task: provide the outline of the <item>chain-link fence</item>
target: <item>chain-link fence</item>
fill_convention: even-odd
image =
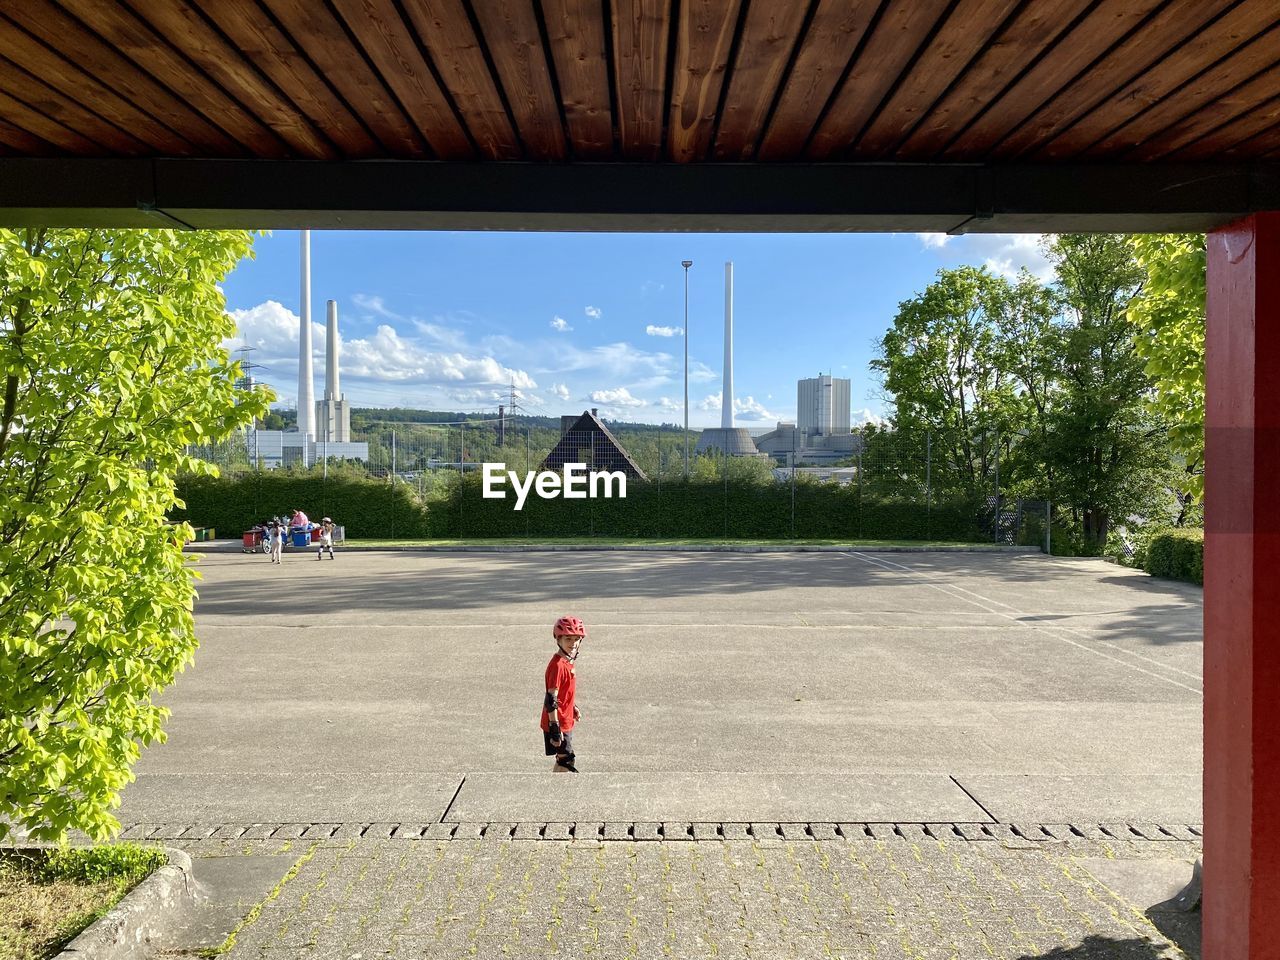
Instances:
[[[1007,470],[1002,489],[998,452],[987,467],[966,474],[931,431],[909,433],[872,427],[841,437],[804,436],[793,428],[747,429],[760,451],[756,456],[728,457],[716,449],[698,450],[700,433],[673,426],[614,424],[606,427],[558,425],[544,417],[440,423],[368,423],[355,436],[359,457],[329,455],[324,441],[307,447],[280,445],[278,437],[246,431],[217,446],[190,448],[190,454],[216,465],[227,483],[252,480],[253,504],[233,520],[223,504],[222,525],[254,522],[266,496],[295,500],[304,496],[262,492],[305,481],[306,496],[327,503],[326,513],[343,511],[346,492],[372,480],[385,481],[407,499],[396,509],[407,515],[415,502],[424,515],[420,523],[401,515],[393,535],[390,521],[348,524],[349,536],[381,538],[429,534],[441,537],[627,537],[832,538],[1027,542],[1026,486]],[[511,500],[486,500],[482,495],[481,465],[496,462],[522,477],[530,471],[560,470],[565,462],[581,462],[591,469],[621,469],[629,475],[628,503],[545,501],[532,494],[517,512]],[[186,513],[193,522],[213,524],[194,502]]]

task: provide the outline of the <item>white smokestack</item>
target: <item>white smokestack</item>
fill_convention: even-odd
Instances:
[[[297,412],[298,430],[304,438],[314,440],[316,435],[314,389],[313,380],[310,296],[310,232],[305,230],[301,232],[300,246],[301,268],[301,289],[298,406]]]
[[[725,262],[725,316],[724,339],[724,358],[722,400],[722,428],[734,428],[733,350],[733,262]]]
[[[337,305],[335,300],[327,300],[326,366],[326,379],[325,400],[341,400],[340,390],[338,324]]]

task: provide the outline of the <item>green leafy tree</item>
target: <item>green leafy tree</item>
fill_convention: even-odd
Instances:
[[[963,267],[939,271],[936,280],[917,296],[900,304],[892,326],[878,343],[879,356],[870,363],[894,401],[894,425],[900,436],[922,438],[927,430],[932,435],[931,458],[934,484],[970,492],[986,484],[994,469],[996,437],[1004,433],[1014,384],[1002,361],[996,321],[1000,306],[1011,297],[1007,283],[983,268]],[[904,464],[918,464],[916,472],[923,471],[924,450],[901,458]]]
[[[1168,424],[1170,446],[1183,462],[1184,468],[1178,482],[1183,497],[1180,523],[1203,495],[1205,390],[1204,383],[1206,250],[1204,235],[1138,235],[1130,238],[1131,248],[1146,276],[1143,292],[1130,303],[1127,317],[1137,328],[1134,345],[1154,386],[1150,401],[1153,414]]]
[[[163,739],[164,710],[151,701],[193,657],[196,646],[192,613],[194,585],[181,548],[190,528],[164,524],[165,512],[175,504],[174,479],[178,471],[211,472],[186,454],[187,446],[219,441],[266,412],[266,395],[235,390],[240,369],[218,344],[235,332],[218,285],[230,269],[252,249],[248,233],[26,229],[0,231],[0,356],[5,384],[0,409],[0,678],[0,837],[7,821],[24,825],[37,837],[57,839],[74,827],[100,839],[119,827],[111,813],[143,746]]]
[[[1170,459],[1163,422],[1152,417],[1144,404],[1152,389],[1143,358],[1135,351],[1134,328],[1125,314],[1146,277],[1124,236],[1104,234],[1058,236],[1046,248],[1056,272],[1056,287],[1065,316],[1059,340],[1059,395],[1051,419],[1051,438],[1046,452],[1055,469],[1054,493],[1076,512],[1086,553],[1102,553],[1113,521],[1133,514],[1148,515],[1159,510],[1167,488]]]

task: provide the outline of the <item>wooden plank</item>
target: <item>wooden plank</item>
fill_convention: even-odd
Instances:
[[[905,138],[971,61],[979,55],[988,40],[1018,5],[1019,0],[960,0],[919,58],[859,139],[855,150],[860,159],[888,157],[896,146]]]
[[[48,144],[52,149],[39,150],[42,154],[57,153],[84,156],[102,156],[110,154],[108,150],[34,109],[30,106],[10,96],[0,88],[0,116],[7,126],[23,131]]]
[[[1271,26],[1277,20],[1273,0],[1246,0],[1122,85],[1033,155],[1037,161],[1073,157],[1117,131],[1198,75],[1209,65],[1227,57]],[[1140,142],[1141,137],[1116,143],[1111,149],[1127,149]],[[1258,61],[1257,70],[1267,65]]]
[[[506,96],[528,160],[562,161],[566,155],[566,136],[551,78],[551,69],[533,8],[527,0],[491,0],[473,5],[498,78]],[[459,68],[457,84],[460,90],[476,90],[496,113],[493,119],[510,128],[488,68],[473,43],[474,54],[465,65],[459,55],[470,51],[453,45],[446,47],[450,62],[457,62]],[[456,4],[458,0],[433,0],[438,4]],[[432,51],[438,64],[444,61]]]
[[[1124,155],[1123,160],[1146,162],[1170,156],[1202,159],[1220,147],[1233,144],[1265,129],[1277,120],[1274,98],[1280,97],[1280,64],[1276,64],[1240,86],[1219,96],[1179,122]],[[1219,128],[1223,128],[1225,135],[1219,140]]]
[[[983,53],[963,72],[958,80],[895,151],[895,158],[916,161],[934,158],[989,103],[991,98],[1040,55],[1079,14],[1089,7],[1091,0],[1044,0],[1024,6],[1015,19],[1003,28]]]
[[[259,0],[268,8],[291,38],[344,99],[345,105],[360,117],[388,154],[396,158],[415,159],[428,157],[429,151],[416,125],[408,119],[380,77],[369,67],[362,54],[351,41],[343,27],[326,5],[302,0]],[[371,61],[388,55],[387,44],[374,44],[368,51]],[[408,69],[412,61],[403,66],[397,65],[396,69]],[[379,21],[377,27],[388,27],[386,21]],[[363,29],[375,29],[366,23]]]
[[[585,159],[604,159],[614,156],[613,121],[601,3],[597,0],[542,0],[542,7],[551,55],[553,59],[572,150],[575,157]]]
[[[1141,77],[1202,28],[1210,19],[1230,6],[1236,0],[1170,0],[1153,18],[1060,91],[998,145],[991,155],[993,159],[1010,160],[1041,147],[1096,105],[1106,100],[1117,89]]]
[[[715,131],[721,93],[731,52],[739,14],[739,0],[685,0],[679,5],[675,64],[673,70],[667,133],[668,158],[679,163],[707,159]]]
[[[801,45],[759,150],[759,159],[770,161],[794,160],[799,159],[810,134],[829,98],[876,12],[880,2],[865,1],[851,4],[843,0],[820,0]]]
[[[132,156],[149,154],[151,147],[85,108],[78,102],[67,97],[50,87],[9,61],[0,57],[0,89],[61,126],[79,133],[101,148],[101,153]]]
[[[1164,158],[1174,162],[1193,162],[1213,159],[1230,152],[1231,148],[1247,143],[1257,136],[1270,130],[1280,121],[1280,95],[1270,100],[1252,107],[1231,121],[1184,148],[1173,152]]]
[[[334,143],[345,157],[355,159],[385,156],[385,151],[315,70],[288,36],[284,34],[254,0],[192,0],[227,36],[244,58],[252,62],[288,97],[289,101]]]
[[[227,42],[192,5],[182,0],[170,0],[160,3],[130,0],[133,13],[189,60],[198,66],[250,112],[266,125],[287,145],[294,156],[313,159],[337,159],[341,155],[297,107],[283,96],[259,73],[255,61]]]
[[[977,159],[986,155],[1030,117],[1035,111],[1161,4],[1165,0],[1102,0],[1087,16],[1043,53],[1027,73],[943,151],[943,158],[955,160]]]
[[[93,0],[61,0],[61,5],[87,27],[176,95],[257,157],[282,158],[290,155],[286,145],[254,115],[199,73],[158,34],[121,5]]]
[[[1268,159],[1275,158],[1280,152],[1280,122],[1246,140],[1222,150],[1223,156],[1236,160],[1260,159],[1264,158]]]
[[[468,159],[475,156],[475,150],[443,89],[424,58],[415,38],[415,29],[405,21],[391,0],[336,0],[335,5],[351,30],[372,60],[385,83],[394,91],[416,128],[441,159]],[[487,138],[482,135],[486,128],[469,115],[467,120],[484,152]],[[422,23],[416,23],[416,33],[428,38]],[[407,4],[411,18],[420,4]],[[436,66],[446,72],[437,59]]]
[[[777,91],[804,24],[806,4],[795,2],[778,4],[754,2],[748,4],[746,20],[720,118],[714,151],[716,159],[740,161],[752,159]]]
[[[186,155],[197,151],[210,156],[243,156],[243,148],[101,40],[88,32],[59,8],[43,0],[29,0],[5,8],[12,23],[0,17],[0,47],[10,59],[51,86],[168,155]],[[53,50],[74,50],[74,65]]]
[[[1226,58],[1201,71],[1177,90],[1112,132],[1085,151],[1084,156],[1091,158],[1108,158],[1122,155],[1202,109],[1272,64],[1275,60],[1276,45],[1280,42],[1280,27],[1275,27],[1251,39]]]
[[[850,147],[889,92],[898,81],[938,20],[947,8],[949,0],[891,0],[811,140],[806,152],[807,158],[817,160],[828,159]]]
[[[58,153],[57,148],[31,133],[0,118],[0,144],[6,148],[6,154],[25,157],[41,157],[54,155]]]
[[[628,160],[655,161],[660,158],[665,110],[665,84],[671,0],[613,0],[612,16],[615,81],[618,103],[617,121],[623,157]]]

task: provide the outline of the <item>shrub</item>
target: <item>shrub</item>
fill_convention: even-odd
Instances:
[[[52,850],[40,868],[42,878],[48,881],[61,880],[78,883],[95,883],[118,880],[132,885],[168,862],[164,849],[156,847],[142,847],[135,844],[119,844],[85,848],[73,847]]]
[[[1147,543],[1145,569],[1151,575],[1187,581],[1203,585],[1203,530],[1194,528],[1173,528],[1161,531],[1151,536]]]
[[[234,536],[268,518],[299,507],[315,520],[327,515],[344,527],[348,538],[421,538],[427,536],[427,512],[411,487],[331,468],[327,479],[320,470],[251,472],[232,478],[186,475],[179,478],[176,492],[186,506],[171,510],[169,518],[215,528],[224,536]]]

